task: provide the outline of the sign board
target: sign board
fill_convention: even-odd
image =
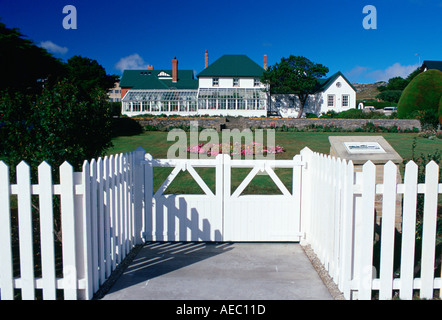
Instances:
[[[376,164],[384,164],[391,161],[397,164],[402,162],[402,158],[400,156],[388,142],[381,136],[329,136],[330,145],[330,155],[351,161],[356,165],[363,164],[369,160]]]
[[[379,143],[375,142],[371,142],[367,141],[369,142],[344,142],[344,144],[348,152],[352,154],[359,154],[378,153],[385,153],[385,150],[381,147]]]

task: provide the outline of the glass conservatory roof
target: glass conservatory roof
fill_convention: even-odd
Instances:
[[[150,101],[154,100],[159,101],[167,101],[190,100],[197,100],[198,90],[130,90],[123,99],[124,102],[133,101]]]
[[[266,99],[266,95],[265,91],[261,89],[247,88],[203,88],[205,89],[200,89],[199,94],[199,98],[225,98],[246,99]]]

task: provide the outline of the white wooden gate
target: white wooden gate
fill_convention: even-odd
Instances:
[[[297,156],[290,160],[232,160],[228,155],[219,155],[214,159],[154,159],[147,153],[145,162],[144,219],[144,239],[150,241],[300,241],[301,171],[301,156]],[[167,188],[181,171],[187,170],[204,192],[204,194],[163,194]],[[241,194],[254,177],[261,172],[269,175],[282,194],[278,195],[267,195],[261,194],[245,195]],[[153,187],[153,167],[170,167],[174,168],[167,178],[156,191]],[[210,189],[195,169],[197,167],[215,168],[215,193]],[[232,168],[253,168],[247,176],[232,193],[231,176]],[[273,168],[289,168],[293,170],[292,191],[288,190],[275,173]]]

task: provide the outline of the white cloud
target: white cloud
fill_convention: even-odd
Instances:
[[[53,53],[66,54],[68,50],[68,48],[66,47],[62,47],[56,44],[51,41],[42,41],[44,42],[40,42],[40,47],[41,47]]]
[[[414,65],[402,65],[399,63],[394,63],[393,65],[389,66],[385,69],[374,70],[370,70],[370,68],[363,66],[357,66],[344,74],[353,82],[361,81],[363,79],[367,81],[371,81],[375,82],[382,81],[387,81],[391,78],[396,77],[400,77],[405,78],[411,73],[419,67],[418,64]]]
[[[372,78],[376,81],[387,81],[391,78],[396,77],[400,77],[405,78],[416,69],[418,68],[418,65],[410,65],[404,66],[399,63],[396,63],[391,66],[390,66],[383,70],[377,70],[367,73],[366,77]]]
[[[367,67],[361,66],[356,66],[351,70],[345,73],[348,78],[350,79],[357,78],[364,74],[368,69]]]
[[[147,69],[147,65],[143,59],[139,54],[136,53],[122,58],[115,64],[115,68],[121,71],[122,72],[127,69]]]

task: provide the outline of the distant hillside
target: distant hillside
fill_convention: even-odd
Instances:
[[[378,83],[366,84],[353,84],[353,85],[357,90],[356,96],[356,100],[375,99],[379,92],[376,87],[382,86],[386,86],[388,84],[385,82],[376,82]]]

